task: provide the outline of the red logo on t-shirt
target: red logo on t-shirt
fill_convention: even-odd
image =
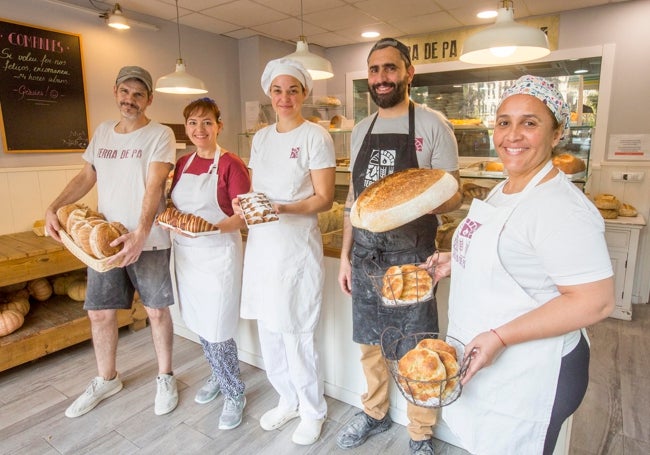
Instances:
[[[297,159],[300,151],[300,147],[293,147],[291,148],[290,159]]]
[[[423,138],[419,137],[417,138],[415,138],[415,148],[416,152],[422,152],[423,150]]]

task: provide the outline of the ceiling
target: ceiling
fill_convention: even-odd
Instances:
[[[468,26],[474,26],[494,23],[494,19],[478,19],[475,14],[486,9],[496,9],[501,2],[497,0],[179,0],[180,24],[237,39],[260,35],[281,41],[296,42],[301,34],[306,36],[308,42],[327,48],[377,40],[360,37],[361,32],[368,30],[378,31],[383,36],[405,36],[422,34]],[[515,19],[544,15],[632,0],[514,0]],[[121,0],[119,3],[127,19],[131,13],[137,20],[146,21],[146,16],[176,22],[175,0]],[[57,0],[57,3],[68,3],[78,5],[101,12],[109,9],[115,2],[111,0]]]

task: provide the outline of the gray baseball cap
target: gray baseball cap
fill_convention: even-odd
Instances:
[[[146,70],[138,66],[125,66],[120,70],[116,79],[116,86],[128,79],[135,78],[139,80],[144,83],[147,88],[149,92],[152,92],[152,79],[150,73]]]

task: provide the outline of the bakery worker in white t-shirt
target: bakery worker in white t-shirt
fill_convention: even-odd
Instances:
[[[252,181],[252,190],[266,194],[279,216],[279,221],[250,226],[245,250],[241,304],[241,318],[256,320],[267,377],[279,395],[278,405],[263,415],[259,422],[264,430],[274,430],[299,415],[301,421],[291,437],[295,444],[310,445],[318,440],[327,411],[314,336],[320,313],[325,273],[322,240],[316,214],[330,209],[333,203],[335,175],[335,154],[332,138],[322,126],[305,120],[301,113],[302,106],[312,87],[312,78],[301,63],[287,59],[276,59],[268,63],[261,77],[261,87],[270,98],[278,121],[258,131],[253,138],[249,165]],[[237,200],[233,200],[235,210],[242,213]]]
[[[372,97],[379,110],[356,125],[351,136],[351,182],[345,206],[344,227],[340,267],[338,280],[342,291],[352,296],[353,340],[360,344],[362,365],[368,390],[362,397],[363,411],[354,416],[339,432],[336,443],[342,448],[352,448],[363,444],[369,436],[390,428],[389,401],[390,373],[381,353],[381,335],[385,328],[394,327],[406,334],[439,331],[435,296],[417,304],[389,308],[384,306],[368,275],[381,275],[389,266],[422,262],[434,252],[437,223],[436,215],[456,209],[462,201],[460,191],[433,212],[395,229],[380,234],[350,226],[349,209],[363,190],[374,182],[397,171],[412,168],[441,168],[459,179],[457,143],[450,123],[441,113],[414,103],[409,98],[409,89],[415,70],[411,63],[408,49],[402,42],[386,37],[375,44],[368,55],[368,86]],[[409,402],[407,406],[409,449],[412,454],[433,454],[432,427],[436,421],[435,409],[419,407]]]
[[[606,318],[614,308],[613,272],[604,235],[604,222],[594,205],[565,175],[552,166],[551,153],[569,127],[570,109],[552,81],[533,76],[522,76],[503,95],[496,112],[494,142],[497,153],[508,173],[508,178],[496,186],[484,201],[474,199],[467,216],[455,231],[451,251],[430,259],[436,281],[451,274],[448,334],[466,344],[465,355],[473,352],[460,398],[443,409],[442,417],[469,452],[480,454],[553,454],[562,423],[577,409],[586,391],[588,381],[589,347],[584,328]]]
[[[109,220],[121,223],[130,231],[114,241],[112,245],[123,244],[123,248],[109,262],[120,266],[101,273],[88,268],[88,284],[84,306],[90,320],[98,373],[84,393],[68,407],[65,413],[67,417],[77,417],[90,411],[102,400],[120,391],[122,384],[116,365],[116,353],[118,337],[117,309],[130,309],[136,289],[142,299],[151,327],[154,347],[158,362],[157,390],[154,409],[156,415],[168,414],[176,407],[178,400],[176,381],[172,371],[172,354],[173,332],[169,307],[174,303],[169,268],[171,242],[167,233],[153,223],[155,218],[165,207],[164,186],[175,160],[175,139],[172,129],[149,119],[145,113],[153,100],[152,81],[150,73],[139,66],[126,66],[119,71],[113,89],[113,96],[119,112],[119,119],[106,121],[97,127],[83,156],[84,166],[46,210],[45,219],[47,233],[58,241],[60,226],[55,212],[61,207],[78,201],[96,185],[99,211]]]

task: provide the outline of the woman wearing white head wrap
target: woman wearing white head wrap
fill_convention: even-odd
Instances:
[[[505,92],[497,109],[494,132],[494,146],[509,176],[496,186],[484,201],[474,199],[466,217],[455,232],[451,252],[430,258],[436,280],[451,275],[448,333],[466,343],[466,354],[472,353],[472,360],[462,381],[464,385],[461,397],[441,414],[467,450],[484,455],[509,453],[552,454],[562,424],[579,406],[588,385],[589,348],[584,328],[608,316],[614,307],[613,273],[604,236],[604,222],[595,207],[567,177],[552,166],[551,153],[568,125],[569,113],[562,96],[552,82],[538,77],[524,76]]]
[[[327,410],[314,340],[314,333],[319,319],[324,281],[324,266],[322,240],[316,214],[332,207],[334,194],[335,158],[333,142],[328,132],[319,125],[305,121],[301,113],[302,105],[312,87],[312,80],[306,69],[298,62],[287,59],[279,59],[268,62],[261,79],[262,88],[270,98],[278,122],[258,131],[253,138],[249,166],[252,176],[252,190],[266,194],[280,218],[279,222],[249,228],[245,254],[242,289],[241,318],[257,320],[261,348],[268,379],[280,396],[278,405],[263,415],[259,422],[264,430],[274,430],[299,415],[301,421],[291,438],[295,444],[308,445],[318,441]],[[241,213],[236,200],[233,205]]]

